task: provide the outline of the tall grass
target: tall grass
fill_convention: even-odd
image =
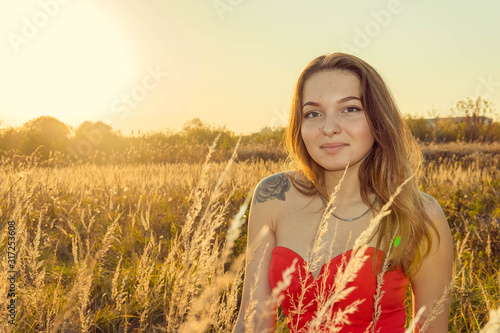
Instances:
[[[238,310],[243,274],[243,256],[246,240],[245,222],[251,189],[260,179],[287,167],[281,162],[239,162],[229,157],[227,162],[210,162],[209,158],[205,164],[89,165],[82,164],[57,168],[38,167],[33,160],[3,165],[0,174],[0,293],[7,296],[7,245],[8,235],[7,220],[16,222],[16,285],[17,315],[14,325],[7,323],[7,297],[0,298],[0,332],[37,332],[41,331],[110,332],[156,331],[165,332],[229,332],[234,324]],[[426,163],[419,177],[425,191],[439,201],[448,217],[456,247],[450,328],[452,332],[497,332],[499,319],[498,312],[500,288],[500,233],[500,181],[498,164],[485,163],[488,158],[471,150],[462,156],[432,146],[437,155]],[[278,317],[276,332],[286,332],[285,319]],[[468,151],[466,146],[456,146],[455,152]]]

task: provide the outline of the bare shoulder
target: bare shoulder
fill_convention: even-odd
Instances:
[[[267,201],[271,201],[275,200],[282,201],[286,201],[287,193],[291,189],[292,185],[289,177],[286,172],[281,172],[269,176],[260,181],[255,190],[254,195],[254,205],[258,203],[263,203]]]
[[[442,208],[436,199],[429,195],[423,192],[420,192],[423,199],[424,206],[427,214],[434,223],[441,223],[445,222],[447,226],[447,223],[446,218],[442,209]]]
[[[444,213],[442,208],[435,198],[425,193],[421,192],[422,197],[424,202],[424,206],[427,214],[433,223],[439,235],[439,239],[447,245],[445,246],[452,246],[453,240],[452,241],[451,231],[446,217]]]
[[[413,313],[415,318],[417,313],[423,310],[421,318],[417,324],[417,327],[425,326],[430,323],[427,331],[432,332],[448,332],[450,301],[450,287],[453,277],[453,272],[454,250],[453,241],[448,223],[442,209],[437,201],[427,194],[421,193],[426,212],[435,227],[435,230],[438,234],[438,238],[431,241],[431,245],[430,252],[424,257],[419,266],[417,271],[410,276],[411,280],[413,296]],[[436,236],[433,229],[433,236]]]
[[[256,187],[254,192],[251,209],[249,223],[267,224],[273,232],[276,230],[277,222],[290,204],[290,199],[294,193],[291,179],[289,177],[289,172],[281,172],[269,176],[261,180]]]

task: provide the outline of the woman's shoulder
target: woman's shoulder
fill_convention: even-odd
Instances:
[[[446,217],[441,206],[437,200],[431,196],[425,193],[420,192],[423,200],[423,205],[426,212],[435,227],[440,239],[441,237],[451,238],[451,233],[449,225]]]
[[[442,218],[444,215],[442,208],[438,201],[433,197],[424,192],[420,192],[421,197],[424,208],[425,209],[428,216],[433,220]]]
[[[254,196],[254,203],[263,203],[269,201],[281,201],[285,202],[293,186],[291,178],[296,176],[296,171],[285,171],[270,175],[261,180],[257,185],[255,189]]]
[[[284,171],[266,177],[258,183],[254,191],[250,216],[252,221],[258,221],[251,223],[266,224],[275,232],[277,222],[284,214],[297,205],[300,196],[293,183],[295,179],[299,176],[297,171]]]

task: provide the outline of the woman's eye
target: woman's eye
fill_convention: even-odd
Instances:
[[[305,118],[312,118],[317,117],[321,115],[319,112],[315,111],[310,111],[305,114]]]
[[[361,111],[362,109],[357,107],[351,106],[349,107],[347,107],[342,111],[346,113],[351,113]]]

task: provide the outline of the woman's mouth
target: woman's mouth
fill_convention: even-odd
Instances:
[[[344,143],[327,143],[321,145],[320,148],[321,149],[328,153],[335,153],[348,145]]]

